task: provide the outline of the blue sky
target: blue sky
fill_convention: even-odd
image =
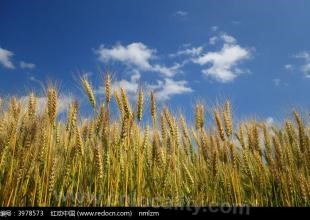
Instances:
[[[108,69],[113,72],[114,87],[123,86],[128,90],[128,94],[134,99],[136,89],[141,86],[147,91],[155,89],[159,102],[181,110],[186,113],[191,112],[195,103],[200,100],[210,106],[227,98],[231,99],[236,117],[256,116],[263,119],[270,117],[278,120],[287,115],[294,106],[309,110],[310,102],[308,95],[310,83],[310,1],[302,0],[290,1],[286,0],[220,1],[201,0],[187,1],[183,0],[153,1],[141,0],[123,1],[119,0],[109,1],[94,0],[90,1],[56,0],[57,1],[37,0],[20,1],[14,0],[1,0],[0,6],[0,96],[15,95],[21,96],[34,89],[41,91],[40,83],[45,83],[50,80],[58,82],[64,107],[75,97],[84,103],[86,99],[81,93],[77,79],[79,74],[87,73],[92,81],[98,98],[102,99],[102,77],[99,71]]]

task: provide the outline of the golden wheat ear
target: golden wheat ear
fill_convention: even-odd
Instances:
[[[94,110],[96,107],[96,101],[93,88],[86,75],[85,75],[81,77],[80,80],[84,90],[88,98],[90,103]]]
[[[220,112],[218,110],[214,110],[214,120],[215,120],[218,132],[219,135],[223,142],[225,139],[225,135],[224,128],[222,123],[222,119],[220,115]]]
[[[204,107],[202,104],[197,104],[195,110],[195,126],[197,130],[202,130],[204,126],[204,116],[205,112]]]
[[[124,108],[125,117],[130,118],[130,117],[132,114],[131,108],[128,98],[126,91],[124,88],[120,88],[121,94],[121,101]]]
[[[47,112],[51,123],[54,123],[55,120],[57,115],[57,110],[58,98],[58,94],[56,88],[52,86],[49,86],[47,90]]]
[[[143,113],[144,96],[144,94],[142,89],[139,89],[138,93],[137,108],[137,118],[138,122],[141,122]]]
[[[151,105],[150,103],[151,107],[150,105],[151,109],[151,114],[153,123],[153,127],[157,126],[156,125],[157,114],[156,109],[156,103],[155,92],[153,91],[151,91],[150,95]]]
[[[37,100],[35,95],[33,92],[29,94],[28,99],[28,112],[27,110],[29,118],[31,118],[35,116],[36,112],[36,108]]]
[[[105,98],[106,98],[105,100],[108,106],[109,102],[110,104],[111,98],[111,77],[110,73],[106,73],[104,84],[105,86]]]
[[[233,130],[233,124],[231,112],[231,106],[230,101],[227,100],[225,103],[223,112],[223,116],[225,128],[225,131],[228,138],[231,137]]]

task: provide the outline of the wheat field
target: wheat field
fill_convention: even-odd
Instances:
[[[156,93],[152,92],[147,94],[141,89],[137,93],[136,103],[129,100],[124,87],[112,92],[110,75],[106,74],[104,82],[105,92],[103,103],[97,103],[91,82],[85,77],[81,77],[81,86],[88,98],[93,114],[93,118],[81,119],[78,101],[71,102],[65,121],[57,118],[58,90],[52,86],[46,88],[47,105],[39,112],[36,93],[29,93],[27,105],[23,105],[21,100],[16,97],[1,99],[0,110],[0,206],[182,206],[186,205],[197,206],[206,206],[212,204],[221,204],[261,206],[310,206],[310,129],[306,117],[302,117],[300,113],[293,111],[291,117],[280,124],[271,126],[264,121],[247,120],[236,124],[233,119],[230,101],[225,101],[222,106],[207,111],[206,106],[198,103],[193,110],[193,122],[181,115],[172,113],[167,107],[159,108],[156,102]],[[117,112],[118,118],[112,120],[111,111]],[[118,109],[110,109],[112,101],[117,104]],[[205,123],[207,118],[212,119],[212,124]],[[145,99],[150,102],[147,107]]]

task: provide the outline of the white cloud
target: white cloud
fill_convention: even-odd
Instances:
[[[251,54],[249,50],[240,46],[240,45],[236,44],[235,38],[228,35],[224,35],[223,39],[225,42],[221,50],[214,52],[208,52],[197,58],[193,59],[193,62],[202,65],[202,66],[207,65],[212,65],[208,68],[202,70],[203,74],[212,78],[220,82],[224,83],[232,81],[239,75],[245,72],[244,70],[239,68],[238,64],[242,61],[249,59]]]
[[[118,90],[116,89],[122,88],[126,89],[127,94],[131,97],[135,97],[138,89],[139,87],[139,81],[141,76],[139,72],[136,72],[131,76],[130,80],[124,80],[116,81],[112,83],[112,89],[114,90]]]
[[[111,48],[105,48],[104,46],[100,46],[100,48],[96,51],[99,55],[99,60],[103,62],[107,62],[112,60],[123,62],[129,65],[133,65],[138,68],[142,70],[147,70],[151,69],[150,60],[154,55],[155,51],[151,49],[150,50],[147,46],[140,42],[135,42],[125,46],[119,44]]]
[[[212,36],[214,37],[209,38],[209,44],[213,45],[218,41],[218,37],[216,36]]]
[[[287,64],[283,67],[287,70],[292,70],[293,68],[292,64]]]
[[[221,37],[221,38],[225,43],[232,44],[236,43],[236,39],[232,36],[225,33],[222,33],[220,37]]]
[[[140,80],[141,76],[140,72],[136,70],[133,70],[132,73],[131,78],[130,76],[131,81],[136,81]]]
[[[105,63],[111,61],[120,62],[128,67],[129,71],[137,72],[140,73],[135,75],[137,79],[124,80],[118,81],[115,85],[127,87],[129,91],[135,91],[138,87],[137,82],[140,78],[140,74],[147,72],[153,72],[160,73],[160,76],[164,78],[164,80],[158,82],[157,87],[158,86],[175,82],[175,85],[186,87],[183,81],[173,81],[172,78],[178,73],[183,73],[182,67],[190,63],[197,64],[203,67],[202,73],[207,76],[212,78],[220,82],[224,83],[232,81],[239,75],[248,71],[239,66],[240,62],[248,59],[252,56],[250,50],[239,45],[234,37],[222,32],[212,38],[210,38],[209,43],[214,44],[218,41],[222,43],[222,48],[217,51],[208,51],[204,52],[204,46],[191,47],[190,44],[183,45],[180,50],[169,55],[172,60],[177,61],[173,65],[169,66],[163,65],[158,58],[156,49],[152,49],[140,42],[136,42],[126,45],[118,44],[111,47],[100,46],[95,52],[97,54],[100,61]],[[167,80],[167,78],[171,79],[172,81]],[[97,91],[100,93],[100,89]],[[166,97],[163,94],[162,97]]]
[[[310,53],[305,51],[304,51],[302,52],[301,52],[297,54],[293,57],[298,58],[299,58],[303,59],[307,61],[310,61]]]
[[[11,60],[11,58],[14,54],[14,53],[8,50],[4,49],[0,47],[0,64],[1,64],[6,68],[11,69],[15,69],[15,67]]]
[[[181,46],[181,47],[186,48],[190,47],[191,45],[191,43],[183,43]]]
[[[176,62],[173,66],[169,67],[164,66],[157,64],[152,67],[152,71],[158,72],[163,74],[164,75],[168,77],[173,77],[177,72],[181,72],[180,68],[184,65],[177,63]]]
[[[216,44],[220,39],[225,43],[230,44],[234,44],[236,43],[236,39],[232,36],[225,33],[222,33],[218,36],[213,36],[209,38],[209,44],[212,45]]]
[[[203,47],[201,46],[197,47],[187,48],[186,49],[180,50],[175,53],[168,55],[171,57],[175,57],[185,55],[193,56],[197,56],[201,54],[203,50]]]
[[[240,25],[242,23],[239,21],[235,20],[231,22],[233,23],[232,24],[236,25]]]
[[[34,69],[36,67],[35,64],[31,63],[28,63],[24,61],[21,61],[20,63],[20,67],[23,69]]]
[[[29,75],[27,78],[28,80],[34,82],[34,83],[38,83],[39,85],[44,87],[44,85],[42,84],[44,84],[41,80],[37,79],[34,75]]]
[[[215,32],[220,28],[217,26],[212,26],[211,29],[214,33]]]
[[[298,59],[302,59],[304,62],[305,63],[300,66],[301,73],[302,72],[306,78],[310,78],[310,52],[308,52],[304,51],[299,53],[293,56]]]
[[[185,17],[188,15],[188,12],[180,10],[179,10],[176,12],[175,13],[176,16]]]
[[[164,101],[169,100],[172,96],[187,93],[193,92],[192,88],[188,87],[187,82],[186,80],[177,81],[167,78],[165,78],[164,81],[158,81],[156,85],[151,85],[151,88],[154,88],[156,93],[156,98],[160,101]]]
[[[282,86],[287,87],[289,86],[289,83],[285,82],[284,83],[281,79],[277,78],[275,78],[272,80],[275,86],[277,87],[281,86],[284,87]]]
[[[170,67],[165,66],[160,64],[151,64],[151,60],[156,59],[156,50],[148,48],[147,46],[140,42],[135,42],[125,46],[119,44],[111,48],[107,48],[101,45],[96,52],[99,56],[99,60],[102,62],[116,61],[121,62],[133,69],[137,69],[140,71],[144,71],[157,72],[162,74],[168,77],[174,76],[178,71],[181,66],[180,64],[176,64]]]
[[[30,76],[29,75],[28,80],[32,81],[36,81],[37,80],[34,76]]]
[[[303,65],[301,69],[303,73],[304,73],[306,78],[310,78],[310,63],[306,63],[308,64]]]

